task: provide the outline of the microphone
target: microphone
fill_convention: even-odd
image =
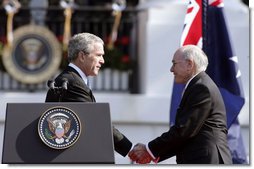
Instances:
[[[55,88],[55,81],[51,80],[48,80],[47,85],[51,90],[54,90]]]
[[[67,79],[63,79],[62,88],[63,90],[67,90],[68,84],[68,80]]]

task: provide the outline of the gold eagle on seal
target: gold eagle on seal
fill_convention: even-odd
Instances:
[[[51,138],[53,141],[54,139],[57,144],[61,144],[65,142],[69,142],[69,140],[71,137],[75,132],[74,130],[71,131],[67,137],[67,134],[71,126],[71,120],[70,120],[67,118],[69,117],[64,114],[60,113],[56,113],[51,116],[50,115],[47,119],[49,130],[54,134]]]

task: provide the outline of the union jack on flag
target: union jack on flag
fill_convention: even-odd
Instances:
[[[187,9],[187,11],[184,22],[184,26],[181,39],[180,45],[183,46],[188,44],[192,44],[200,47],[201,48],[203,47],[202,40],[202,0],[190,0]],[[209,0],[209,4],[210,6],[223,7],[224,5],[222,0]]]
[[[187,9],[187,13],[185,17],[183,30],[180,45],[183,46],[189,44],[191,44],[199,46],[201,49],[202,47],[202,12],[202,0],[190,0]]]

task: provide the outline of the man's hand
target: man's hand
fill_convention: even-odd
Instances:
[[[147,152],[146,147],[144,144],[138,143],[138,145],[137,143],[131,151],[130,151],[128,155],[132,161],[136,161],[134,162],[141,164],[145,164],[150,163],[153,159],[149,153]]]

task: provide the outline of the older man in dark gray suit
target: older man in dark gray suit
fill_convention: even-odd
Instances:
[[[172,62],[171,72],[174,74],[176,83],[186,84],[176,116],[175,125],[171,127],[168,131],[151,141],[146,145],[138,143],[129,154],[130,158],[138,163],[148,163],[152,160],[158,162],[176,155],[177,164],[232,164],[232,160],[228,146],[227,139],[226,113],[224,103],[222,97],[218,88],[211,78],[205,73],[208,63],[207,57],[201,49],[193,45],[189,45],[179,48],[175,53]]]

